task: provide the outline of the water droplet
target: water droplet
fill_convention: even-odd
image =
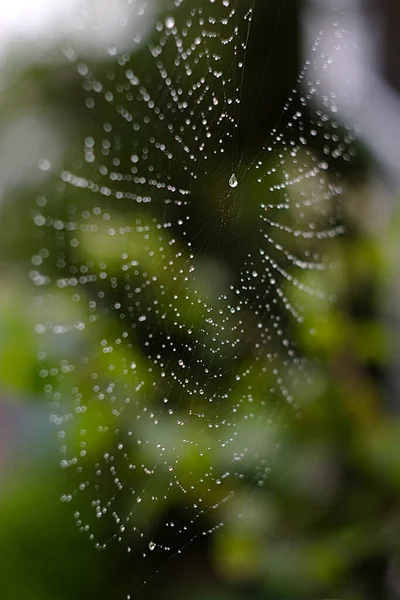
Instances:
[[[150,551],[154,550],[156,546],[156,545],[154,542],[150,542],[148,548],[149,546]]]
[[[229,186],[232,188],[236,188],[238,185],[238,181],[235,174],[232,174],[229,180]]]
[[[167,17],[165,21],[165,25],[168,29],[172,29],[174,27],[175,23],[175,22],[174,18],[170,16],[171,17]]]

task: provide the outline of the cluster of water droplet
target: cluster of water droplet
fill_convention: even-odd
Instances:
[[[104,79],[75,55],[68,54],[82,80],[89,123],[102,121],[102,135],[88,131],[81,157],[61,173],[54,204],[40,196],[33,219],[49,247],[33,257],[32,281],[39,289],[43,317],[36,328],[44,341],[38,362],[61,446],[60,466],[73,474],[61,501],[73,504],[76,524],[102,550],[112,541],[120,542],[128,552],[176,554],[198,535],[199,523],[205,522],[204,534],[224,526],[223,507],[252,467],[257,485],[263,486],[268,476],[268,433],[278,424],[282,402],[297,411],[296,388],[307,363],[290,335],[290,323],[307,328],[304,306],[310,297],[328,301],[327,294],[313,284],[313,274],[329,269],[318,245],[344,232],[336,211],[343,189],[335,160],[352,158],[354,135],[335,122],[336,95],[321,96],[315,74],[331,65],[333,57],[321,55],[316,44],[283,111],[281,122],[252,161],[239,155],[237,139],[247,44],[250,35],[254,3],[239,13],[236,1],[224,0],[191,3],[180,0],[176,12],[157,22],[150,41],[135,52],[113,53],[113,64]],[[224,231],[221,224],[235,219],[231,206],[240,205],[241,215],[253,209],[256,197],[254,236],[239,249],[243,257],[239,278],[225,283],[225,272],[207,256],[207,243],[217,246]],[[193,222],[196,206],[209,196],[217,199],[209,220]],[[167,515],[174,506],[185,506],[186,518],[176,524]],[[46,258],[56,256],[56,272],[45,271]],[[107,522],[106,535],[98,538],[96,522]],[[310,121],[305,118],[317,99],[321,102]],[[324,159],[311,149],[319,139]],[[195,245],[198,231],[203,241]]]

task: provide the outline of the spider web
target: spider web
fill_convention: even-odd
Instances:
[[[135,50],[122,53],[110,46],[108,66],[85,62],[70,46],[65,53],[82,82],[86,123],[82,150],[61,173],[52,199],[40,196],[33,223],[42,231],[39,267],[30,276],[39,288],[42,318],[35,328],[41,337],[40,372],[60,441],[61,465],[66,474],[66,488],[61,500],[71,506],[76,525],[100,551],[117,542],[137,567],[157,553],[161,562],[183,551],[197,536],[210,534],[223,526],[236,494],[267,483],[271,455],[278,449],[280,427],[289,412],[300,415],[300,402],[313,371],[297,337],[314,333],[312,312],[334,299],[327,283],[332,266],[327,254],[330,240],[342,234],[343,166],[355,153],[355,134],[335,119],[340,100],[335,92],[321,91],[320,76],[335,63],[335,56],[325,56],[318,47],[324,32],[317,32],[313,48],[273,130],[254,156],[247,141],[255,127],[254,114],[241,115],[248,47],[256,8],[256,1],[213,0],[203,1],[177,0],[156,23],[146,41],[137,36]],[[344,31],[338,23],[343,16],[334,6],[329,26],[343,39]],[[343,55],[346,46],[339,42],[334,51]],[[171,518],[178,506],[179,518]]]

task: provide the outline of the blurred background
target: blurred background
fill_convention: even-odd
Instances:
[[[335,90],[340,98],[338,120],[359,132],[358,155],[343,169],[347,187],[343,220],[349,233],[332,241],[329,250],[339,265],[334,284],[338,300],[324,309],[323,325],[311,340],[300,330],[291,332],[305,352],[319,361],[313,393],[301,399],[299,411],[280,411],[274,431],[280,449],[270,457],[268,483],[246,496],[238,487],[238,504],[218,514],[227,524],[210,536],[199,535],[214,522],[198,523],[198,538],[147,585],[131,588],[134,569],[128,555],[113,546],[100,554],[78,530],[70,509],[60,499],[65,491],[66,474],[60,467],[60,441],[50,417],[49,394],[43,388],[43,358],[36,327],[42,310],[34,289],[35,268],[45,260],[50,271],[60,268],[60,255],[37,235],[41,212],[60,202],[59,172],[80,153],[89,127],[93,138],[101,138],[105,114],[88,122],[81,79],[70,65],[73,52],[95,63],[97,72],[107,78],[115,57],[112,49],[117,42],[119,52],[130,51],[133,38],[144,44],[159,13],[168,9],[168,2],[58,0],[17,0],[0,5],[0,504],[0,597],[30,600],[110,599],[125,597],[129,587],[132,598],[193,598],[199,600],[314,600],[318,599],[393,600],[400,597],[400,340],[399,216],[400,78],[400,6],[397,0],[341,0],[334,3],[346,13],[345,29],[354,51],[336,71],[328,71],[321,85]],[[294,85],[315,34],[331,16],[331,0],[258,0],[248,53],[242,111],[257,123],[246,142],[248,154],[255,153],[273,128]],[[246,239],[242,234],[235,250],[223,256],[215,280],[238,270]],[[70,304],[58,307],[54,320],[79,319],[79,311]],[[185,509],[176,502],[166,509],[178,523]],[[51,352],[62,357],[67,351],[54,335]],[[328,55],[338,38],[323,37],[322,48]],[[90,333],[80,331],[79,344],[91,348]],[[86,250],[89,257],[98,254],[103,239]],[[247,505],[246,519],[235,518],[241,502]],[[113,201],[103,197],[103,207],[113,214]],[[79,203],[79,191],[73,190],[68,204]],[[254,89],[262,81],[258,101],[254,109]],[[106,249],[110,263],[119,249]],[[244,219],[242,225],[251,236],[251,224]],[[106,325],[111,334],[116,326],[111,318]],[[150,557],[146,569],[156,569]],[[191,435],[203,436],[202,427]],[[161,515],[154,514],[153,528]],[[101,359],[93,368],[103,369]]]

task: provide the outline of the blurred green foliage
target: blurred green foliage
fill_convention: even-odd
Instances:
[[[300,327],[292,332],[303,351],[316,359],[312,386],[297,391],[297,411],[270,404],[274,431],[267,436],[251,424],[241,434],[258,439],[263,452],[271,446],[268,478],[264,486],[237,485],[234,500],[203,519],[198,528],[199,537],[148,584],[131,592],[133,598],[192,598],[200,600],[311,600],[329,598],[356,600],[394,599],[399,597],[400,483],[399,418],[388,411],[385,372],[389,359],[387,326],[380,317],[380,306],[393,271],[393,255],[397,255],[398,223],[394,220],[384,243],[367,230],[359,213],[349,210],[346,219],[350,234],[327,243],[326,250],[338,264],[336,271],[320,275],[318,283],[325,291],[337,293],[338,301],[332,304],[310,298],[304,308],[315,333]],[[10,191],[1,208],[0,375],[2,384],[0,466],[1,487],[0,510],[0,597],[33,600],[84,598],[121,598],[135,578],[134,568],[154,570],[154,563],[137,567],[115,546],[100,554],[75,527],[70,507],[59,502],[67,477],[59,467],[59,450],[43,401],[43,382],[38,365],[38,337],[35,329],[41,310],[27,277],[31,259],[41,241],[32,222],[37,194],[52,198],[48,211],[57,207],[58,218],[67,220],[69,207],[80,200],[81,191],[71,190],[68,205],[58,200],[54,179],[37,185],[26,183],[21,173],[21,184]],[[82,90],[67,66],[42,65],[23,72],[3,99],[3,119],[14,119],[20,111],[45,110],[65,132],[67,161],[73,160],[89,130],[98,137],[104,114],[84,123]],[[265,87],[274,83],[275,94],[268,110],[260,109],[259,128],[250,145],[254,148],[268,131],[293,82],[299,59],[287,49],[295,47],[299,3],[289,3],[281,25],[282,39],[277,41]],[[172,297],[176,291],[156,254],[151,261],[140,237],[129,232],[124,241],[109,236],[105,231],[78,232],[79,244],[75,253],[82,262],[106,260],[109,276],[117,275],[123,248],[139,257],[149,275],[164,278]],[[218,282],[237,270],[244,245],[254,243],[252,207],[245,207],[238,240],[226,250],[211,239],[211,252],[221,259],[219,271],[204,276],[204,295],[217,305]],[[111,318],[95,321],[92,327],[48,338],[48,353],[59,362],[82,346],[93,348],[95,338],[117,336],[119,323]],[[134,363],[140,373],[144,357],[138,339],[129,349],[112,354],[113,377],[117,382],[114,395],[123,397],[126,364]],[[114,442],[111,424],[106,436],[96,434],[98,425],[108,426],[104,416],[88,411],[79,425],[89,431],[92,463]],[[116,210],[111,200],[101,199],[115,226],[123,228],[140,216],[142,223],[151,222],[153,207],[140,209],[127,203]],[[56,323],[79,323],[84,307],[59,290],[49,318]],[[348,206],[370,203],[369,189],[360,183],[367,164],[357,165],[357,176],[349,172]],[[183,322],[199,331],[204,325],[204,315],[184,302],[180,308]],[[178,468],[192,472],[193,481],[203,468],[189,446]],[[99,352],[90,366],[107,382],[112,359]],[[90,396],[89,368],[82,367],[73,374],[79,389]],[[148,504],[141,514],[142,524],[155,525],[161,516]],[[166,509],[179,521],[184,508],[172,494]],[[247,76],[250,91],[260,75],[251,56]],[[57,257],[57,238],[43,237],[43,247]],[[191,435],[206,446],[211,435],[200,426]],[[226,526],[206,538],[199,534],[227,518]],[[226,459],[224,449],[216,450],[211,460],[223,464]],[[266,23],[274,22],[276,5],[265,9]],[[262,21],[257,24],[257,43],[266,35]],[[143,384],[152,403],[152,375]],[[63,380],[54,374],[55,389],[63,393]],[[243,113],[250,115],[252,96],[250,92]],[[57,269],[52,258],[46,262],[49,273]],[[297,291],[287,287],[286,293],[294,302]],[[106,73],[110,65],[99,62],[97,69]],[[111,289],[104,306],[116,301]],[[243,364],[255,359],[244,350]],[[161,477],[153,482],[161,488],[166,484]],[[78,430],[73,433],[77,449],[80,442]],[[178,435],[172,430],[164,431],[165,436]],[[254,56],[258,48],[256,40],[251,50]],[[147,245],[157,244],[150,234]],[[232,392],[240,394],[240,381]],[[254,383],[257,387],[257,371],[254,365]],[[104,536],[113,534],[104,525]],[[255,321],[249,321],[249,337]],[[254,192],[255,206],[261,200]]]

